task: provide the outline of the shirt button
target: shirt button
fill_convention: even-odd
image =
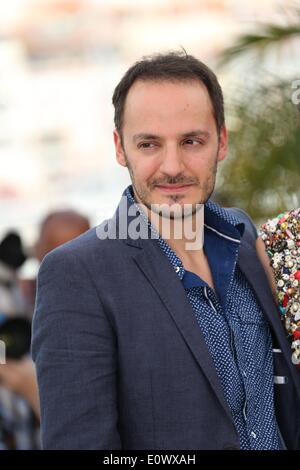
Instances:
[[[177,274],[180,270],[180,268],[178,265],[175,269],[175,271]]]
[[[253,431],[252,430],[251,435],[255,440],[257,436],[255,432]]]

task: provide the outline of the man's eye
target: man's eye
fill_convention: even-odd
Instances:
[[[143,142],[139,144],[138,147],[138,148],[142,148],[145,149],[152,148],[156,145],[155,144],[150,142]]]
[[[198,140],[194,139],[188,139],[184,141],[184,144],[192,145],[196,145],[200,144],[198,145],[202,144],[202,142]]]

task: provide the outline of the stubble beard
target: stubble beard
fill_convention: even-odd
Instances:
[[[183,219],[195,215],[199,210],[209,199],[214,190],[217,171],[217,154],[211,166],[208,180],[202,183],[196,178],[188,178],[183,175],[179,175],[175,177],[167,177],[153,180],[147,183],[148,188],[141,186],[136,183],[133,170],[127,155],[124,150],[124,153],[126,163],[130,176],[135,197],[138,203],[142,204],[149,210],[162,217],[165,217],[172,220],[179,219]],[[172,205],[165,203],[157,204],[150,201],[151,196],[151,192],[157,184],[194,184],[205,193],[197,203],[180,205],[181,195],[176,195],[176,194],[168,196],[176,207],[172,211]],[[167,205],[170,209],[166,208]]]

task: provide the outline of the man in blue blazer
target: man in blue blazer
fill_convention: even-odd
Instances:
[[[240,209],[225,209],[211,201],[218,163],[226,157],[227,143],[222,91],[215,75],[207,66],[192,56],[180,53],[149,56],[136,63],[127,72],[114,91],[115,123],[114,139],[118,163],[129,169],[132,185],[125,190],[115,216],[76,239],[54,250],[44,258],[39,273],[36,307],[33,324],[32,351],[37,370],[41,407],[42,444],[45,449],[294,449],[300,447],[300,374],[291,360],[290,348],[263,268],[256,254],[256,230],[248,216]]]

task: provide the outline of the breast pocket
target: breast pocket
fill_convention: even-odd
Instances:
[[[233,320],[245,325],[267,326],[267,322],[263,314],[260,310],[256,308],[250,309],[245,307],[245,308],[241,307],[241,308],[236,309],[233,316]]]

